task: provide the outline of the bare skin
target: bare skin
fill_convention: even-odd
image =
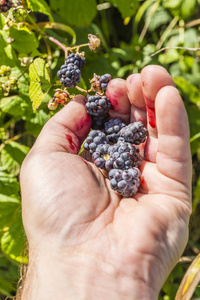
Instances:
[[[30,262],[21,300],[30,299],[58,299],[111,299],[156,300],[164,282],[184,250],[188,237],[188,224],[191,211],[191,161],[188,119],[182,100],[169,74],[160,66],[147,66],[138,74],[131,75],[125,80],[115,79],[110,82],[107,93],[114,107],[110,113],[112,117],[119,116],[129,122],[140,120],[147,124],[149,135],[144,152],[146,157],[141,166],[141,186],[138,193],[132,198],[122,198],[109,188],[109,180],[91,163],[76,155],[91,126],[91,120],[85,112],[83,95],[77,97],[47,122],[33,147],[24,161],[21,172],[22,207],[24,227],[29,241],[29,258]]]

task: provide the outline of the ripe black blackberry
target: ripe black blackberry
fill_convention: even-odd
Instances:
[[[72,63],[77,66],[81,71],[85,63],[85,59],[79,55],[77,54],[71,53],[73,54],[71,54],[66,57],[65,64],[67,65]]]
[[[126,126],[126,123],[120,118],[115,118],[117,119],[112,119],[105,123],[104,130],[109,139],[110,142],[115,143],[116,143],[119,137],[119,132],[122,128]]]
[[[91,154],[95,152],[98,145],[102,144],[106,144],[108,143],[108,139],[106,135],[102,132],[99,130],[93,130],[91,131],[90,132],[88,137],[87,137],[83,146],[85,150],[88,150]]]
[[[107,171],[110,171],[113,167],[113,163],[115,159],[110,157],[109,152],[109,148],[112,147],[108,144],[101,144],[95,149],[97,150],[93,153],[92,158],[94,162],[97,167],[103,169]]]
[[[60,70],[57,72],[57,76],[60,77],[60,83],[64,85],[64,86],[68,88],[70,87],[74,87],[80,82],[81,78],[81,72],[79,68],[75,65],[72,63],[71,63],[67,65],[66,64],[62,65]]]
[[[75,54],[73,53],[68,56],[67,57],[64,65],[62,65],[60,69],[57,73],[57,75],[60,79],[61,84],[68,88],[71,87],[75,87],[81,80],[81,69],[83,68],[85,61],[86,60],[77,54]]]
[[[138,147],[133,145],[130,143],[122,141],[118,141],[117,143],[109,147],[109,152],[108,152],[111,157],[114,158],[113,167],[113,168],[125,170],[130,168],[131,167],[137,167],[141,164],[142,160],[139,153],[139,149]]]
[[[140,121],[129,124],[128,126],[122,128],[119,132],[119,140],[128,142],[133,144],[138,145],[141,143],[145,142],[148,132],[144,125],[141,121]]]
[[[107,144],[100,144],[96,149],[92,156],[94,162],[96,166],[107,171],[108,171],[114,168],[116,169],[120,169],[125,170],[130,168],[131,167],[138,167],[141,163],[142,159],[140,158],[139,151],[138,147],[126,142],[119,142],[113,145]]]
[[[85,106],[88,114],[94,117],[104,116],[107,115],[107,114],[111,108],[111,106],[112,106],[110,101],[106,96],[92,95],[90,96],[88,96],[87,101],[88,101]]]
[[[140,176],[141,174],[139,169],[135,167],[127,170],[112,169],[109,173],[110,183],[111,188],[116,192],[122,196],[125,197],[130,197],[137,193],[138,189],[140,185]]]
[[[111,75],[106,73],[107,74],[102,75],[99,80],[100,84],[101,84],[100,87],[103,91],[106,91],[108,83],[112,78]]]
[[[5,12],[7,12],[11,8],[13,4],[12,1],[8,0],[0,0],[0,13]]]

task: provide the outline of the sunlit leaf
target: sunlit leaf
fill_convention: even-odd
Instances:
[[[53,21],[53,17],[52,16],[51,11],[47,3],[43,0],[27,0],[27,3],[28,7],[31,11],[38,12],[45,14],[49,16],[50,21]]]
[[[50,88],[51,87],[49,74],[48,69],[46,65],[44,60],[40,58],[36,58],[29,68],[30,81],[30,85],[29,94],[32,102],[33,108],[33,110],[35,110],[39,107]]]
[[[175,300],[190,300],[200,280],[200,253],[194,260],[190,266],[189,267],[179,287],[178,291],[176,295]]]

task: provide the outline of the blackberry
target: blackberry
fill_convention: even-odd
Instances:
[[[109,173],[110,183],[111,188],[116,192],[122,196],[124,197],[128,197],[132,196],[137,193],[138,189],[140,185],[140,176],[141,174],[139,169],[135,167],[127,170],[112,169]]]
[[[138,167],[141,163],[141,159],[139,155],[139,148],[129,143],[124,142],[120,142],[113,145],[107,144],[100,144],[96,149],[92,156],[94,162],[96,166],[107,171],[108,171],[114,168],[116,169],[120,169],[124,170],[128,169],[132,167]]]
[[[105,96],[93,95],[90,96],[89,95],[87,99],[88,101],[85,106],[88,114],[94,117],[103,116],[107,115],[108,111],[110,110],[112,105],[111,104],[110,100]]]
[[[129,124],[128,126],[122,128],[119,133],[120,139],[133,144],[138,145],[141,143],[145,142],[148,132],[144,125],[141,121],[140,121]]]
[[[106,91],[108,83],[112,78],[110,74],[105,74],[101,76],[99,80],[100,84],[101,84],[100,87],[103,91]]]
[[[0,13],[5,12],[7,12],[11,8],[13,4],[12,1],[6,0],[0,0]]]
[[[122,141],[117,141],[119,142],[111,146],[110,145],[109,152],[108,152],[111,157],[114,158],[113,166],[114,167],[112,168],[125,170],[130,168],[131,167],[137,167],[141,164],[142,160],[139,153],[139,149],[138,147],[133,145],[130,143]]]
[[[102,132],[99,130],[94,130],[90,131],[90,132],[88,137],[87,137],[85,142],[83,146],[85,150],[88,150],[91,154],[95,152],[98,145],[102,144],[106,144],[108,143],[108,139],[106,135]]]
[[[65,65],[67,64],[62,65],[60,70],[57,72],[57,76],[60,77],[60,83],[64,85],[64,86],[68,88],[70,87],[74,87],[80,82],[81,78],[81,72],[78,66],[77,66],[72,63],[68,63],[70,64]]]
[[[80,70],[82,69],[85,63],[85,59],[79,55],[77,54],[71,53],[73,54],[71,54],[66,57],[65,64],[67,65],[72,63],[77,66]]]
[[[121,129],[121,128],[126,126],[126,123],[120,118],[115,118],[117,119],[112,119],[105,123],[105,129],[104,127],[105,132],[108,137],[110,142],[115,143],[116,143],[119,137],[119,132]]]
[[[105,121],[106,123],[108,119],[108,114],[105,115],[96,117],[92,117],[92,121],[91,128],[94,129],[95,129],[99,130],[104,128]]]
[[[73,53],[68,56],[67,57],[64,65],[62,65],[60,69],[57,73],[57,75],[60,79],[60,83],[64,85],[64,86],[68,88],[71,87],[75,87],[81,80],[81,69],[83,68],[85,61],[86,60],[77,54],[75,54]]]
[[[95,149],[97,150],[93,153],[92,158],[94,162],[97,167],[103,169],[107,171],[110,171],[113,167],[113,163],[115,159],[110,157],[109,152],[109,148],[112,147],[108,144],[101,144]]]

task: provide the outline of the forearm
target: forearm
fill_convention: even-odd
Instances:
[[[86,300],[95,299],[101,300],[106,299],[123,300],[156,300],[157,296],[152,288],[148,286],[141,280],[137,280],[118,273],[113,267],[94,258],[87,258],[81,255],[67,255],[55,253],[54,254],[46,252],[42,254],[30,253],[30,261],[23,289],[21,300],[36,300],[34,299],[43,300],[59,300],[68,299],[77,300],[88,299]]]

